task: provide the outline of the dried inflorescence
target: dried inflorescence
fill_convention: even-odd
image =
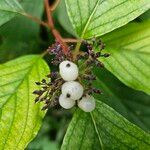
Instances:
[[[57,105],[58,103],[58,99],[61,91],[61,87],[64,82],[62,78],[61,79],[58,73],[58,72],[52,72],[51,74],[47,75],[47,79],[50,81],[48,81],[44,79],[40,82],[36,82],[37,85],[40,85],[41,89],[40,90],[36,90],[32,93],[38,96],[36,97],[35,102],[44,102],[45,104],[45,106],[41,109],[44,110],[49,108],[47,107],[53,107]]]
[[[52,46],[48,48],[48,51],[50,55],[54,56],[52,62],[55,66],[59,64],[65,60],[68,60],[73,62],[78,65],[79,70],[79,74],[76,80],[78,82],[84,87],[84,92],[82,97],[81,98],[81,99],[85,99],[86,98],[82,98],[83,97],[87,97],[87,95],[92,95],[93,93],[100,94],[102,93],[101,90],[95,88],[92,83],[95,79],[96,81],[96,77],[92,72],[93,67],[97,66],[100,67],[104,67],[103,63],[98,60],[101,57],[107,57],[110,55],[106,53],[103,54],[102,51],[103,50],[105,46],[102,42],[101,40],[95,39],[94,40],[88,41],[84,41],[80,44],[85,47],[84,51],[83,51],[76,55],[75,59],[73,58],[73,54],[71,50],[73,48],[72,44],[69,48],[67,55],[63,53],[63,50],[60,43],[56,41],[56,43],[52,45]],[[35,102],[43,102],[46,104],[43,108],[43,110],[47,109],[48,107],[52,107],[58,104],[59,97],[61,94],[61,88],[65,81],[61,78],[60,73],[56,72],[53,72],[48,75],[47,76],[49,81],[48,81],[44,79],[40,82],[36,82],[36,84],[41,86],[41,89],[39,90],[34,91],[33,93],[37,95]],[[97,52],[94,51],[94,49],[97,49]]]
[[[101,90],[94,88],[92,84],[93,81],[96,80],[96,76],[93,74],[92,70],[95,66],[100,67],[104,67],[104,64],[98,59],[101,57],[109,57],[110,54],[106,53],[103,54],[102,51],[105,47],[105,46],[101,40],[94,39],[89,42],[87,41],[83,41],[82,44],[86,46],[86,50],[80,54],[77,55],[76,59],[76,63],[78,64],[81,71],[80,72],[80,81],[84,81],[85,80],[84,84],[85,88],[84,95],[88,94],[91,95],[95,93],[97,94],[101,94],[102,93]],[[97,49],[98,52],[95,52],[94,49]]]
[[[64,54],[63,49],[60,43],[56,41],[53,45],[48,48],[48,50],[47,50],[50,55],[54,56],[54,57],[51,62],[52,64],[56,65],[60,64],[63,60],[72,60],[72,53],[71,52],[72,46],[68,47],[68,53],[66,54]]]

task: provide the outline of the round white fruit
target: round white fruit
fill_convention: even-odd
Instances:
[[[60,106],[61,106],[66,109],[70,109],[71,108],[75,105],[75,101],[70,99],[71,98],[66,98],[66,95],[65,97],[62,93],[59,98],[59,102]]]
[[[72,99],[73,100],[77,100],[81,98],[83,94],[83,90],[84,92],[83,87],[79,82],[73,81],[67,81],[69,82],[65,82],[62,86],[62,94],[67,97]]]
[[[68,60],[61,62],[59,66],[59,72],[62,78],[66,81],[72,81],[77,79],[79,73],[77,65],[70,61],[66,61]]]
[[[81,99],[78,103],[78,107],[84,111],[86,112],[90,112],[94,110],[95,108],[95,100],[93,96],[86,95],[86,96]]]

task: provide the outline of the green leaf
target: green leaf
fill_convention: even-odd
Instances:
[[[141,90],[149,94],[150,94],[150,86],[149,88],[150,82],[150,77],[149,79],[150,71],[150,53],[149,48],[150,50],[150,43],[149,45],[150,39],[150,22],[147,22],[143,23],[132,23],[109,34],[101,38],[105,41],[106,46],[106,50],[112,55],[108,58],[106,59],[101,59],[105,64],[106,68],[110,71],[122,81],[122,82],[131,87],[138,90]]]
[[[99,36],[109,32],[126,24],[140,15],[150,8],[150,4],[149,1],[145,0],[114,0],[116,1],[108,0],[89,0],[85,1],[81,0],[64,0],[66,1],[67,11],[73,26],[80,38],[91,38],[94,36]]]
[[[138,20],[141,21],[150,20],[150,8],[149,10],[145,12],[145,13],[140,16],[139,16]]]
[[[33,142],[29,144],[28,150],[51,150],[49,149],[54,150],[59,150],[58,147],[57,143],[50,141],[49,137],[47,136],[42,136],[44,137],[40,137],[38,140],[38,141]]]
[[[19,3],[15,0],[0,0],[0,26],[2,25],[11,19],[18,14],[23,12],[23,10]]]
[[[45,114],[41,109],[42,106],[39,104],[35,104],[34,102],[35,96],[31,93],[38,87],[35,85],[35,81],[38,81],[42,79],[49,71],[49,69],[46,63],[42,60],[40,56],[32,55],[28,56],[22,57],[4,64],[0,65],[0,150],[7,149],[24,149],[27,145],[36,135],[40,127],[42,122],[42,118],[43,118]]]
[[[87,113],[80,111],[82,110],[77,110],[70,124],[64,139],[63,144],[61,149],[63,150],[70,149],[79,150],[77,149],[89,150],[106,149],[129,150],[127,149],[145,150],[150,149],[150,135],[146,133],[142,130],[125,119],[111,108],[105,104],[99,101],[97,101],[96,109],[91,113]]]
[[[99,90],[100,88],[103,93],[104,94],[96,95],[95,94],[96,99],[98,99],[106,103],[110,106],[114,108],[115,110],[121,114],[130,121],[135,124],[139,126],[146,131],[150,131],[150,108],[149,110],[150,102],[150,96],[142,92],[137,91],[126,86],[116,78],[108,71],[105,69],[94,68],[94,74],[97,78],[96,82],[95,80],[94,83],[94,87],[98,88]]]
[[[12,59],[21,55],[32,53],[41,53],[40,50],[41,50],[40,45],[40,25],[27,18],[26,18],[23,16],[20,15],[14,18],[6,24],[5,25],[0,27],[0,36],[2,40],[1,39],[0,48],[0,62],[4,62],[4,61]],[[21,4],[25,11],[30,14],[39,18],[41,18],[43,11],[43,1],[39,0],[32,0],[32,2],[31,4],[31,0],[25,0],[21,2]]]
[[[60,1],[60,2],[56,10],[55,9],[56,17],[58,18],[56,18],[64,29],[69,33],[74,36],[77,37],[77,36],[74,30],[70,21],[67,13],[65,1],[64,0]],[[61,19],[64,18],[66,19]]]

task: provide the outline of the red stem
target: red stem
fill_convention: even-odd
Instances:
[[[64,54],[67,54],[68,52],[68,48],[67,44],[63,42],[63,39],[60,34],[57,30],[57,28],[56,30],[54,24],[53,19],[51,13],[50,5],[49,4],[49,0],[44,0],[46,12],[48,21],[47,23],[49,27],[50,28],[52,33],[58,42],[61,44]]]

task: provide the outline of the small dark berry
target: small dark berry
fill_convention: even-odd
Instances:
[[[48,109],[48,107],[50,106],[46,105],[41,109],[44,110]]]
[[[105,53],[104,56],[105,57],[109,57],[111,55],[109,53]]]

